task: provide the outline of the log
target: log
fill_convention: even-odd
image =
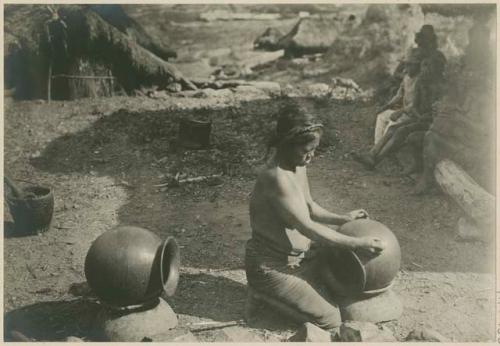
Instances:
[[[495,217],[495,197],[489,193],[480,186],[460,167],[451,160],[446,159],[439,162],[436,166],[434,172],[435,179],[445,193],[446,193],[460,206],[463,211],[479,225],[484,226],[490,226],[494,225]]]

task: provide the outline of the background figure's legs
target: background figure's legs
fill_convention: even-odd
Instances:
[[[377,116],[375,127],[374,140],[374,144],[375,144],[381,139],[385,132],[390,122],[390,116],[396,111],[392,110],[386,110],[386,111],[379,113]]]
[[[393,128],[395,129],[393,133],[380,150],[376,158],[376,162],[380,161],[388,155],[400,149],[402,145],[405,141],[409,134],[416,131],[425,130],[430,126],[426,123],[419,122],[416,122],[405,125],[402,125],[398,127],[390,127],[389,131]]]
[[[425,133],[423,144],[423,171],[417,182],[414,192],[416,194],[424,194],[428,192],[432,185],[434,181],[434,169],[437,162],[437,152],[435,147],[435,143],[433,139],[433,135],[430,130]]]
[[[409,175],[409,174],[421,172],[423,169],[424,162],[423,161],[423,142],[426,131],[422,130],[420,131],[416,131],[409,134],[405,142],[405,143],[410,149],[411,154],[413,159],[411,166],[403,172],[405,175]]]

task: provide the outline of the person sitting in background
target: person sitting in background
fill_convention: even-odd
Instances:
[[[421,59],[421,52],[419,48],[414,48],[409,51],[407,56],[405,59],[405,67],[406,73],[396,95],[385,105],[379,110],[376,121],[374,137],[374,144],[377,144],[384,135],[390,126],[407,119],[406,113],[411,112],[414,96],[415,85],[419,71]],[[394,109],[394,108],[402,104],[402,107],[398,109]]]
[[[420,65],[416,65],[416,60],[410,60],[408,68],[413,75],[416,71],[420,71],[411,91],[411,97],[410,106],[402,109],[391,114],[389,123],[386,132],[367,154],[363,154],[356,156],[357,160],[363,164],[369,169],[373,169],[381,161],[390,154],[394,153],[402,147],[408,136],[414,132],[427,130],[432,122],[432,106],[441,94],[440,85],[434,82],[434,75],[435,71],[431,59],[426,58],[422,61]],[[408,174],[419,169],[419,164],[421,164],[420,154],[413,150],[414,164],[404,173]]]
[[[443,53],[438,48],[437,36],[432,25],[426,24],[421,27],[420,31],[415,34],[414,40],[421,52],[422,58],[429,59],[429,61],[432,66],[434,73],[432,77],[436,83],[440,84],[444,81],[445,77],[444,78],[447,62],[447,61]],[[396,85],[399,85],[403,79],[405,74],[405,63],[403,59],[396,68],[393,74],[393,78]]]
[[[311,197],[306,169],[313,157],[322,133],[322,126],[293,103],[282,108],[277,124],[276,136],[272,145],[277,149],[259,176],[252,193],[250,204],[250,217],[252,236],[246,245],[245,263],[246,273],[249,289],[249,300],[247,304],[247,317],[253,304],[252,300],[257,294],[264,295],[273,307],[300,322],[310,322],[326,329],[338,327],[341,321],[339,308],[318,285],[327,279],[323,278],[320,271],[326,264],[324,259],[334,248],[361,249],[376,253],[383,250],[384,245],[380,239],[373,237],[356,238],[344,235],[325,225],[341,225],[352,220],[369,217],[365,210],[354,210],[347,214],[335,214],[320,207]]]

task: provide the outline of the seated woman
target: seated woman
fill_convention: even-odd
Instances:
[[[313,201],[310,192],[306,169],[313,157],[322,133],[322,125],[315,122],[310,115],[303,112],[296,105],[290,104],[282,109],[278,120],[275,138],[272,144],[277,150],[260,174],[255,185],[250,202],[250,218],[252,230],[252,238],[247,242],[245,264],[249,290],[256,293],[260,298],[300,322],[311,322],[323,328],[332,328],[340,325],[341,321],[339,309],[320,288],[321,282],[319,271],[324,264],[321,254],[334,248],[355,249],[361,248],[374,252],[382,251],[383,247],[381,240],[373,237],[357,238],[345,236],[324,224],[341,225],[349,221],[369,216],[364,210],[356,210],[344,215],[335,214],[324,209]]]

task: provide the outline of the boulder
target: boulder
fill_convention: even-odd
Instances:
[[[343,297],[338,299],[342,320],[349,320],[375,323],[388,321],[397,319],[402,315],[403,309],[402,304],[399,298],[391,289],[379,295],[366,298],[367,297]]]
[[[330,332],[324,330],[318,327],[311,323],[307,322],[301,326],[295,334],[288,339],[289,342],[332,342],[332,337]]]
[[[176,314],[171,308],[166,301],[160,298],[159,304],[153,308],[145,311],[135,312],[131,312],[126,314],[120,313],[110,310],[105,310],[101,318],[103,334],[107,340],[121,342],[138,342],[146,339],[150,339],[154,341],[163,341],[159,339],[161,335],[176,327],[178,322]]]
[[[332,18],[314,17],[310,17],[306,18],[302,18],[292,29],[289,33],[282,37],[278,44],[285,49],[285,56],[290,57],[297,57],[306,54],[311,54],[325,52],[329,49],[338,37],[338,21]]]
[[[258,37],[254,41],[254,49],[258,50],[275,51],[281,49],[279,45],[280,39],[284,36],[282,32],[275,28],[269,27]]]
[[[340,337],[341,341],[346,342],[395,342],[397,341],[393,334],[387,327],[383,326],[378,326],[372,323],[366,322],[352,321],[348,321],[343,323],[340,327]]]

